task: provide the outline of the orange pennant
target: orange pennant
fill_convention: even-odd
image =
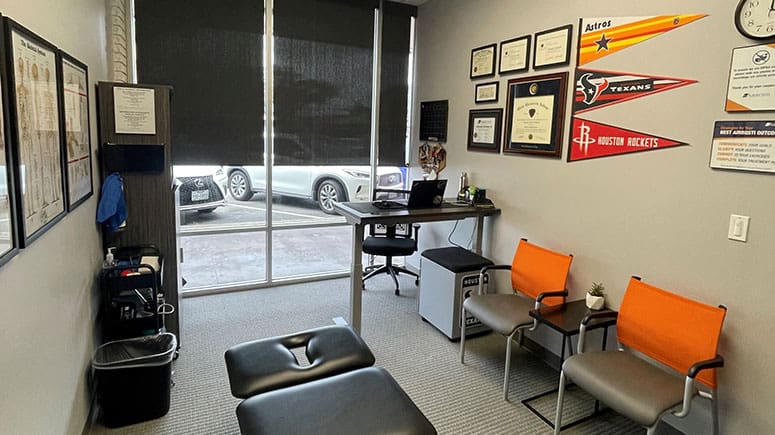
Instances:
[[[578,61],[578,65],[583,65],[661,34],[685,25],[705,17],[707,14],[685,14],[647,17],[613,18],[585,18],[581,20]]]

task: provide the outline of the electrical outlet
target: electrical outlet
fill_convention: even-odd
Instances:
[[[747,237],[750,218],[749,216],[745,216],[732,214],[730,217],[730,220],[728,232],[728,239],[740,241],[745,242],[747,241]]]

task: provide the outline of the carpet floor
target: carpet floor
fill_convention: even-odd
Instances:
[[[386,368],[434,425],[439,434],[551,434],[551,428],[524,406],[521,400],[547,390],[556,389],[559,374],[532,354],[514,345],[510,383],[510,401],[504,401],[501,396],[505,343],[500,335],[490,334],[467,340],[466,364],[460,364],[458,355],[459,343],[450,341],[417,314],[417,290],[412,279],[401,279],[401,296],[394,296],[390,278],[374,278],[363,295],[362,335],[376,356],[376,365]],[[107,429],[96,419],[87,432],[94,435],[234,434],[239,433],[235,410],[239,400],[231,397],[223,355],[226,349],[241,342],[279,335],[330,324],[335,317],[347,317],[349,278],[182,299],[180,310],[182,328],[180,356],[173,364],[173,382],[170,412],[162,418],[116,429]],[[606,409],[596,417],[566,430],[562,434],[641,434],[646,432],[627,419]],[[591,411],[595,401],[582,391],[571,389],[566,395],[564,421],[568,422]],[[530,403],[553,421],[556,393]],[[664,435],[681,434],[663,423],[657,432]]]

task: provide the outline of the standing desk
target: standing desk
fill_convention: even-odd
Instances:
[[[350,324],[355,331],[360,334],[361,330],[363,265],[362,264],[362,247],[364,235],[364,226],[374,224],[408,224],[462,219],[472,217],[477,218],[474,252],[481,255],[484,217],[500,214],[500,209],[494,208],[484,208],[451,204],[444,204],[440,207],[424,209],[380,209],[373,206],[371,202],[344,202],[334,204],[334,208],[352,227],[352,258],[350,292]]]

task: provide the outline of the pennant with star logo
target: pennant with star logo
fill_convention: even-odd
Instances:
[[[686,145],[685,143],[670,139],[578,118],[573,118],[571,137],[567,160],[568,162],[633,153]]]
[[[644,17],[627,17],[581,18],[580,23],[581,32],[579,40],[578,66],[580,66],[667,32],[698,20],[706,16],[706,14],[686,14]]]
[[[576,86],[573,107],[573,112],[577,114],[630,100],[696,83],[696,80],[644,75],[637,74],[577,68],[575,79]]]

